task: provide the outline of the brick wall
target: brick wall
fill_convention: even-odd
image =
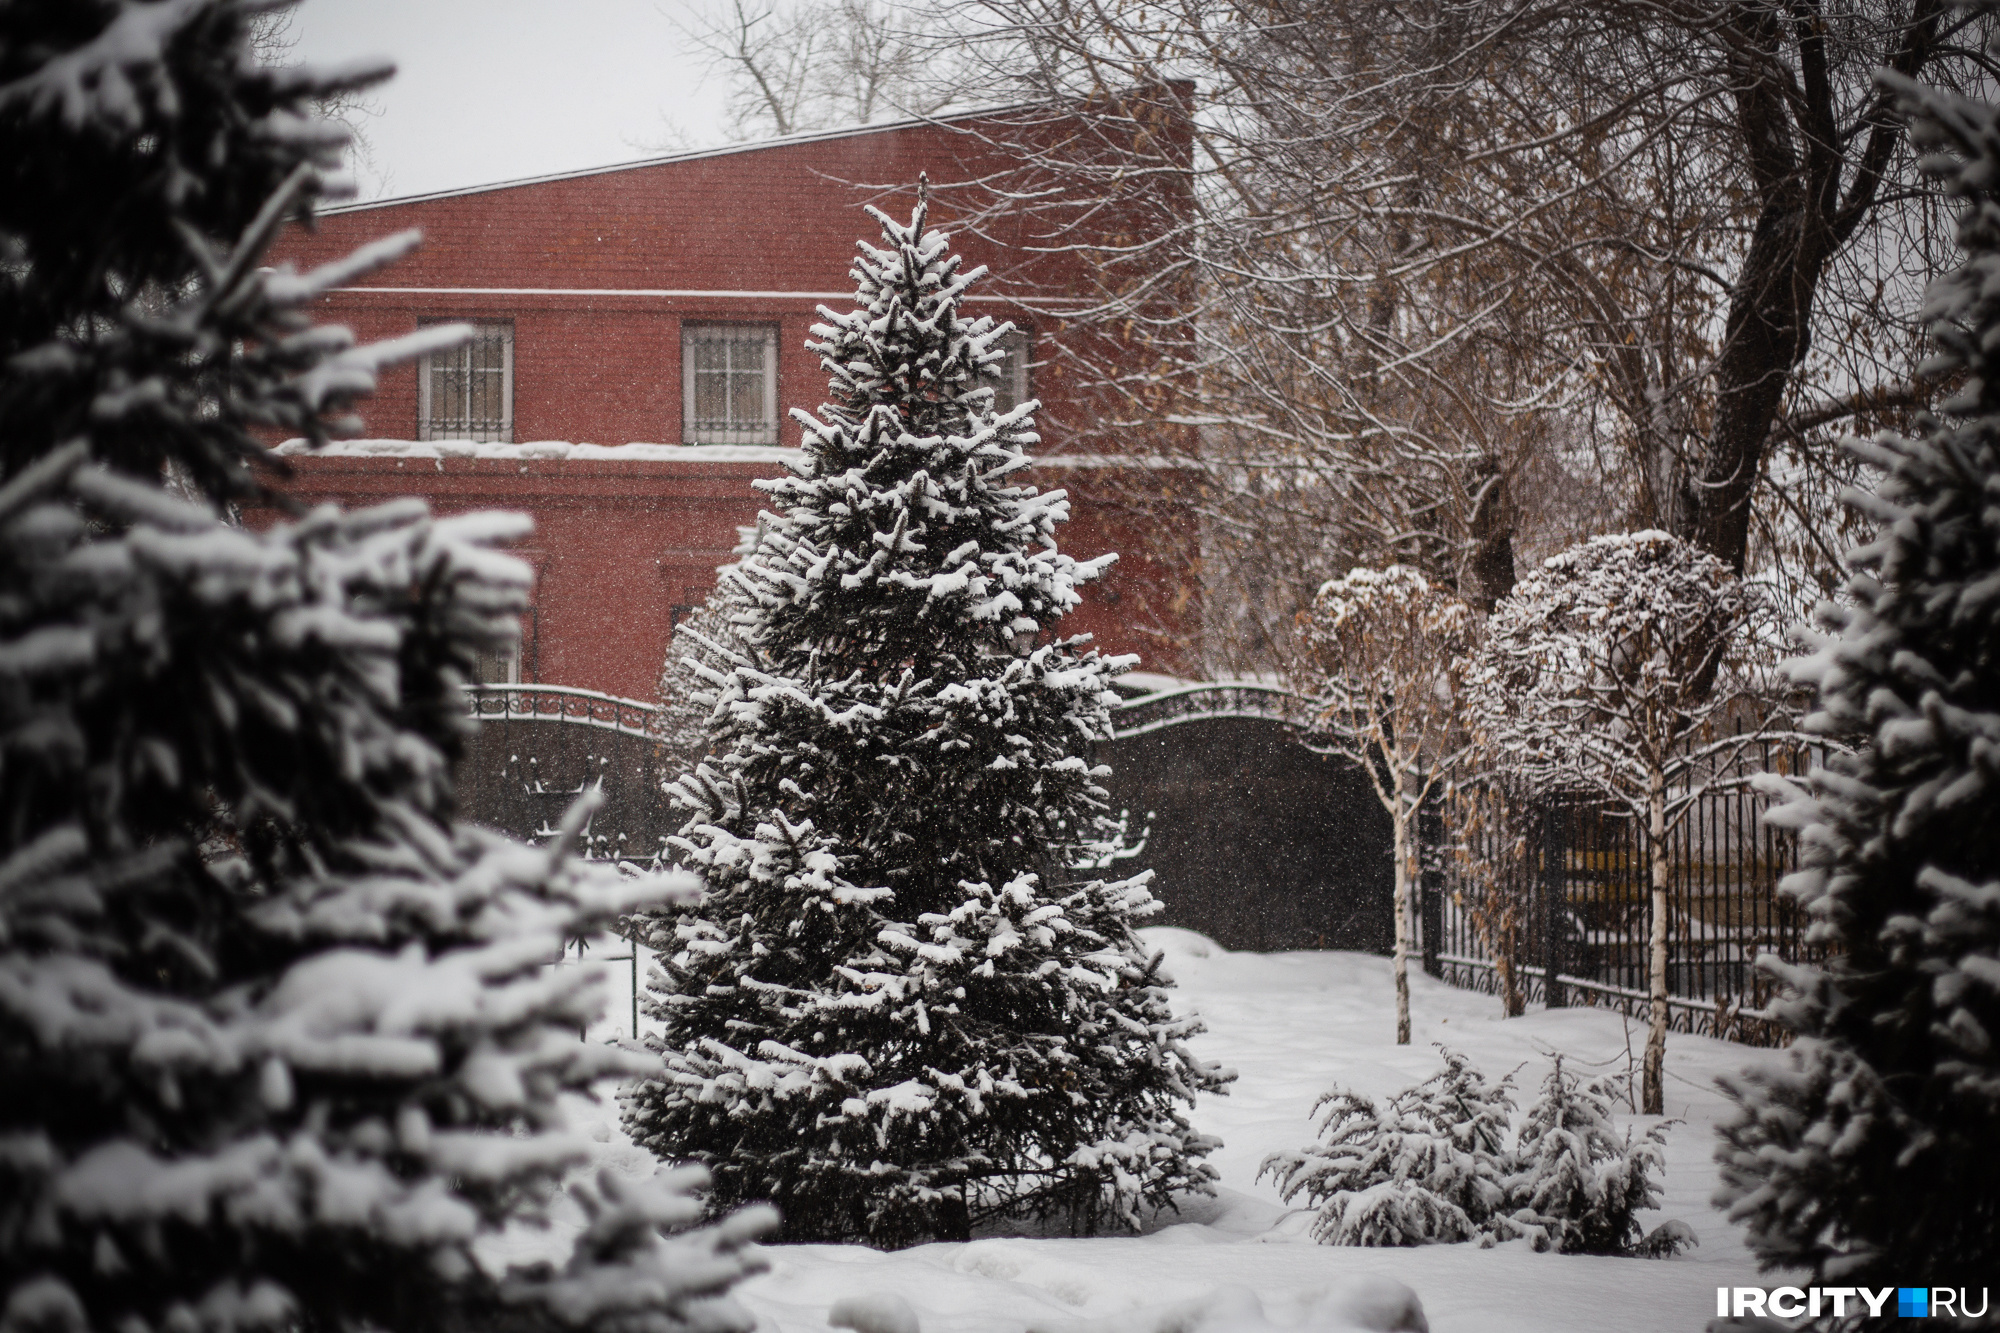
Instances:
[[[858,238],[875,239],[879,227],[862,210],[869,201],[906,216],[920,171],[943,181],[981,168],[962,157],[974,143],[946,126],[915,126],[754,147],[593,173],[335,210],[310,233],[294,228],[275,249],[272,260],[309,268],[387,234],[416,228],[425,239],[411,256],[324,301],[323,318],[348,325],[365,341],[411,331],[427,319],[511,320],[515,330],[514,438],[605,443],[682,440],[680,328],[682,321],[748,322],[778,327],[781,443],[798,443],[788,409],[818,406],[825,378],[804,345],[819,302],[836,303],[852,291],[847,271]],[[1048,337],[1059,331],[1060,319],[992,296],[1001,289],[1072,293],[1080,287],[1073,258],[1034,255],[1024,244],[995,244],[990,225],[985,238],[966,233],[956,239],[969,264],[988,264],[996,278],[968,307]],[[416,435],[416,369],[407,365],[388,369],[368,416],[372,435]],[[1061,377],[1052,368],[1035,381],[1053,422],[1065,417]],[[948,204],[933,209],[939,225],[952,226]]]
[[[711,462],[699,449],[656,451],[680,456],[629,460],[598,455],[584,459],[438,457],[420,445],[403,454],[291,456],[291,495],[308,504],[326,500],[356,507],[406,495],[422,497],[437,514],[496,508],[525,512],[535,520],[535,534],[516,549],[536,572],[532,612],[524,625],[523,679],[650,700],[679,615],[701,602],[715,584],[715,568],[731,559],[739,527],[753,525],[763,501],[753,481],[782,473],[784,452],[769,449],[761,459]],[[1065,633],[1091,633],[1108,651],[1140,653],[1148,670],[1173,672],[1194,611],[1180,590],[1181,564],[1158,554],[1167,505],[1135,509],[1130,497],[1160,483],[1149,476],[1109,476],[1106,469],[1039,468],[1032,480],[1047,490],[1061,485],[1072,495],[1073,518],[1057,533],[1061,548],[1084,559],[1114,549],[1122,556],[1107,577],[1087,590],[1084,604],[1062,623]],[[275,512],[250,515],[257,527],[276,520]]]
[[[847,270],[857,239],[877,237],[865,202],[906,217],[920,171],[943,183],[997,170],[991,144],[963,124],[907,126],[813,137],[619,168],[339,209],[283,238],[272,260],[309,268],[389,233],[419,228],[425,241],[410,257],[326,298],[320,316],[370,341],[404,334],[433,319],[509,321],[514,329],[513,439],[613,445],[682,441],[681,326],[691,320],[775,325],[781,445],[800,441],[788,409],[818,407],[826,376],[804,345],[818,306],[852,298]],[[780,463],[649,457],[464,458],[393,449],[294,459],[296,497],[355,504],[415,493],[443,512],[486,506],[528,511],[537,533],[523,553],[538,569],[523,678],[650,698],[677,608],[697,604],[761,503],[751,480],[776,473]],[[1109,650],[1142,652],[1148,669],[1175,671],[1200,609],[1191,589],[1192,510],[1176,501],[1169,473],[1103,466],[1038,469],[1037,484],[1071,489],[1074,515],[1062,546],[1083,558],[1116,549],[1122,560],[1066,627],[1093,632]],[[996,277],[967,309],[1013,320],[1039,338],[1038,358],[1063,336],[1061,295],[1087,289],[1074,256],[1039,254],[1022,228],[990,217],[956,239],[968,262],[989,264]],[[370,436],[413,439],[419,432],[416,368],[390,367],[364,411]],[[1043,401],[1044,453],[1060,454],[1071,422],[1094,414],[1053,366],[1036,369],[1030,390]],[[1033,308],[997,293],[1039,293]],[[950,228],[950,203],[941,201],[932,217]]]

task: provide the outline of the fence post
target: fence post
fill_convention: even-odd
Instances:
[[[1424,802],[1417,817],[1420,860],[1420,928],[1422,936],[1422,970],[1430,976],[1441,978],[1440,941],[1443,931],[1442,902],[1444,887],[1444,848],[1446,832],[1442,797],[1434,790]]]
[[[1551,801],[1544,809],[1544,826],[1542,842],[1542,866],[1545,936],[1543,954],[1545,1003],[1548,1008],[1565,1007],[1566,998],[1559,976],[1565,961],[1563,943],[1566,932],[1566,890],[1567,886],[1565,808],[1560,801]]]

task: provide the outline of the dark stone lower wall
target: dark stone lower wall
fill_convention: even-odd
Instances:
[[[1389,821],[1364,774],[1344,761],[1310,752],[1279,722],[1244,717],[1192,720],[1098,745],[1097,758],[1114,770],[1107,784],[1115,808],[1128,810],[1133,830],[1148,829],[1145,851],[1124,866],[1155,870],[1154,891],[1166,907],[1156,922],[1201,931],[1231,949],[1262,951],[1325,948],[1388,952],[1393,940],[1393,839]]]
[[[657,742],[630,733],[557,720],[483,718],[459,770],[460,815],[477,824],[536,842],[558,829],[567,810],[587,786],[598,785],[605,799],[588,827],[591,855],[647,862],[661,849],[665,837],[679,828],[680,816],[670,809],[659,780],[664,758]]]
[[[1152,922],[1198,930],[1234,950],[1334,948],[1386,952],[1393,938],[1391,836],[1388,819],[1360,771],[1304,748],[1284,724],[1260,719],[1195,719],[1099,745],[1096,758],[1114,770],[1107,785],[1115,808],[1129,811],[1132,833],[1146,832],[1144,850],[1108,873],[1155,870],[1154,890],[1167,910]],[[601,786],[605,799],[589,829],[592,854],[646,862],[682,822],[660,788],[666,757],[655,742],[628,733],[554,720],[485,718],[460,770],[460,812],[472,822],[534,840],[558,829],[566,810],[588,784]]]

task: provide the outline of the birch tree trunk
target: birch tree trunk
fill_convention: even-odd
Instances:
[[[1649,1026],[1643,1064],[1643,1112],[1652,1115],[1663,1115],[1663,1079],[1664,1051],[1667,1028],[1667,903],[1668,872],[1665,811],[1666,803],[1664,773],[1656,767],[1649,776],[1651,914],[1648,967],[1649,993]]]
[[[1397,1044],[1406,1045],[1411,1043],[1411,1027],[1407,965],[1412,939],[1411,887],[1416,878],[1411,865],[1414,853],[1413,825],[1416,814],[1416,802],[1411,799],[1411,779],[1399,764],[1396,776],[1396,801],[1393,815],[1395,871],[1394,887],[1395,935],[1393,960],[1397,1013]]]

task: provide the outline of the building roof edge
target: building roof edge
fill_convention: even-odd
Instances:
[[[1022,102],[938,116],[910,118],[892,122],[847,126],[622,162],[381,199],[332,205],[316,210],[316,216],[326,217],[498,191],[766,150],[987,118],[1034,108],[1038,103]]]

